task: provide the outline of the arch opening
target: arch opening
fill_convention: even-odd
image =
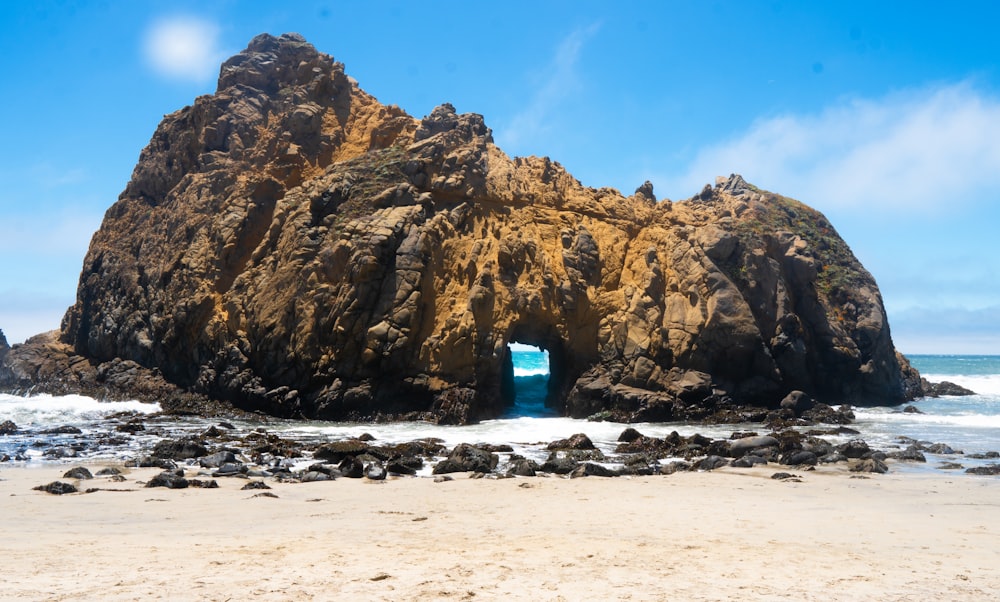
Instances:
[[[565,361],[562,345],[558,342],[542,341],[532,338],[515,338],[504,349],[501,384],[501,396],[505,408],[503,416],[507,418],[516,417],[548,417],[561,415],[562,403],[563,382],[565,375]]]

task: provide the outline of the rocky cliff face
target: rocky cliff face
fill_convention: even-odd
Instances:
[[[165,118],[142,154],[126,190],[108,211],[84,261],[76,302],[64,319],[61,340],[92,362],[126,361],[157,370],[172,384],[251,409],[279,415],[353,419],[419,417],[458,423],[498,415],[511,402],[509,342],[536,344],[551,352],[551,404],[572,417],[604,412],[619,419],[697,418],[722,407],[774,406],[794,388],[830,403],[897,403],[907,398],[914,374],[894,349],[877,286],[823,216],[799,202],[760,190],[731,175],[684,202],[656,201],[648,183],[627,198],[615,190],[586,188],[548,158],[510,158],[496,147],[481,117],[443,105],[419,122],[398,108],[381,105],[344,73],[343,67],[295,35],[261,36],[222,66],[217,92]]]

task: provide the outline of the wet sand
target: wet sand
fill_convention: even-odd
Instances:
[[[81,489],[100,488],[96,492],[56,496],[31,489],[59,479],[71,465],[36,467],[0,466],[0,513],[2,517],[3,599],[46,600],[724,600],[923,600],[930,599],[993,600],[1000,588],[1000,479],[994,477],[894,474],[855,478],[840,469],[800,472],[802,482],[771,480],[775,467],[615,479],[585,478],[456,479],[438,483],[429,478],[401,478],[378,482],[359,480],[295,484],[266,480],[276,498],[255,496],[262,490],[241,490],[245,479],[218,478],[219,489],[170,489],[142,487],[159,470],[132,468],[118,484],[104,477],[76,482]]]

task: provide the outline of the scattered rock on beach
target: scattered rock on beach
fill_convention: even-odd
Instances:
[[[18,431],[18,427],[12,420],[6,420],[0,423],[0,435],[7,435],[16,434]]]
[[[618,475],[615,472],[608,468],[599,464],[589,462],[578,465],[570,474],[570,478],[576,478],[592,476],[605,477],[614,477]]]
[[[348,456],[356,456],[368,451],[369,445],[363,441],[359,440],[346,440],[327,443],[320,446],[313,452],[313,456],[316,460],[320,460],[332,463],[338,463]]]
[[[146,483],[145,487],[149,488],[156,487],[165,487],[171,489],[180,489],[187,488],[189,484],[188,480],[181,476],[171,472],[164,472],[155,476]]]
[[[967,474],[982,475],[991,476],[1000,475],[1000,464],[992,463],[987,465],[969,468],[964,472]]]
[[[271,489],[271,487],[262,481],[252,480],[244,485],[241,490],[267,489]]]
[[[857,462],[850,467],[850,472],[884,474],[888,472],[888,466],[881,460],[874,457],[870,457],[861,460]]]
[[[577,433],[566,439],[558,440],[551,443],[547,446],[547,450],[564,450],[568,449],[583,450],[591,450],[596,448],[587,434]]]
[[[448,457],[436,464],[432,472],[436,475],[457,472],[480,472],[487,473],[492,471],[496,466],[499,460],[498,455],[464,443],[455,447]]]
[[[55,495],[60,495],[74,493],[78,492],[78,489],[74,485],[57,481],[55,481],[46,485],[42,485],[34,488],[34,490],[43,491]]]
[[[93,479],[93,474],[87,468],[83,467],[76,467],[71,469],[64,473],[63,478],[79,479],[80,480]]]
[[[185,438],[176,440],[165,440],[160,442],[155,445],[151,453],[153,457],[164,459],[177,460],[190,459],[197,458],[208,455],[208,450],[201,442],[190,438]]]
[[[219,488],[218,482],[214,479],[205,481],[206,480],[194,479],[189,479],[188,482],[189,487],[195,488],[199,488],[212,489]]]
[[[911,445],[904,450],[896,452],[892,452],[888,454],[888,457],[899,461],[926,462],[926,457],[915,445]]]
[[[728,456],[735,458],[739,458],[752,452],[765,448],[775,448],[780,444],[776,438],[769,436],[752,436],[738,439],[731,441],[729,445]]]

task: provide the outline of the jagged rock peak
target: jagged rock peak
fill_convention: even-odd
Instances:
[[[716,178],[716,189],[732,196],[738,196],[753,191],[753,187],[748,184],[740,174],[732,174],[727,178],[720,176]]]
[[[317,59],[323,58],[332,59],[321,54],[298,33],[286,33],[277,37],[264,33],[253,38],[245,50],[225,61],[220,70],[218,85],[219,92],[233,86],[243,85],[269,92],[274,92],[284,86],[301,84],[313,78],[323,70]]]
[[[493,142],[491,129],[486,126],[482,115],[470,113],[458,115],[453,104],[445,103],[438,106],[426,117],[422,121],[414,136],[414,141],[419,142],[441,133],[456,131],[460,142],[471,142],[476,138],[483,138],[484,142]]]
[[[641,198],[652,202],[656,202],[656,197],[654,191],[653,185],[648,179],[644,183],[635,190],[635,195]]]

